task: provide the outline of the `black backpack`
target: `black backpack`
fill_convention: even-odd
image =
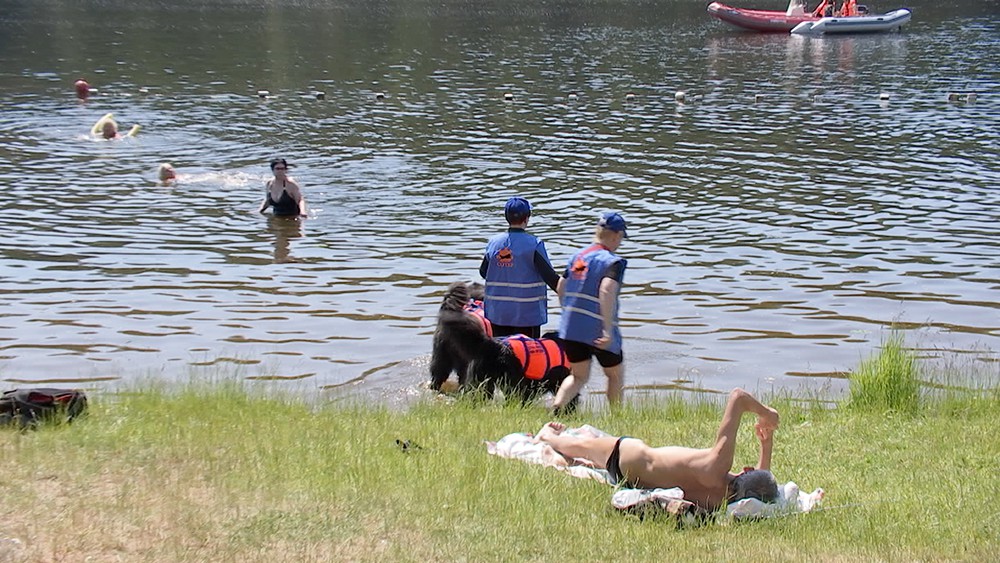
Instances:
[[[46,422],[67,423],[84,414],[87,408],[87,399],[84,391],[69,389],[41,388],[28,388],[5,391],[0,397],[0,426],[10,426],[15,425],[21,428],[35,428],[39,423]]]

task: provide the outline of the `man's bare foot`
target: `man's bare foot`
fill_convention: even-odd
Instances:
[[[757,426],[773,430],[777,429],[780,423],[780,418],[778,412],[773,408],[765,406],[767,414],[763,415],[758,415],[758,419]]]
[[[560,434],[567,428],[564,424],[557,422],[547,422],[535,436],[535,441],[545,441],[549,438]]]

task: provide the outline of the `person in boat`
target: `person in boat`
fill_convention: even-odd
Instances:
[[[607,212],[602,215],[597,226],[593,243],[582,249],[572,257],[558,282],[557,291],[563,308],[559,333],[571,365],[571,375],[564,379],[553,402],[553,409],[558,413],[572,402],[589,379],[592,358],[596,358],[601,366],[608,381],[606,394],[610,405],[615,406],[621,402],[624,385],[624,361],[618,311],[619,294],[627,263],[616,251],[627,236],[625,220],[618,212]]]
[[[485,317],[491,322],[494,338],[522,334],[535,339],[541,338],[541,326],[547,322],[547,286],[556,292],[559,276],[552,267],[543,241],[526,231],[531,215],[531,204],[523,197],[515,196],[508,199],[504,208],[504,214],[508,227],[506,231],[491,238],[488,243],[478,272],[485,280],[485,298],[483,302]]]
[[[651,447],[642,440],[625,436],[573,436],[563,432],[567,426],[557,422],[549,422],[536,434],[535,441],[547,444],[562,457],[555,460],[557,465],[573,465],[579,459],[587,460],[600,469],[606,469],[616,484],[631,488],[667,488],[680,487],[684,492],[684,498],[707,510],[712,511],[744,498],[755,498],[763,502],[773,502],[778,496],[778,484],[770,471],[774,431],[779,427],[779,415],[776,410],[763,404],[743,389],[736,388],[730,392],[713,446],[703,449],[675,446]],[[737,435],[743,413],[756,414],[755,434],[760,444],[758,468],[747,467],[740,473],[730,473],[735,458]]]
[[[824,0],[811,12],[811,16],[816,17],[827,17],[832,16],[835,6],[835,0]]]
[[[786,11],[786,15],[791,17],[794,16],[802,16],[806,15],[806,0],[790,0],[788,7]]]
[[[289,165],[285,158],[275,158],[270,161],[270,169],[275,177],[266,183],[266,189],[265,196],[259,208],[259,213],[264,213],[269,207],[273,207],[273,215],[278,216],[306,216],[306,202],[296,181],[287,175]]]

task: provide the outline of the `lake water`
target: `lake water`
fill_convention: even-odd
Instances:
[[[628,219],[630,236],[619,252],[629,260],[621,302],[629,397],[680,389],[685,392],[780,388],[798,396],[837,395],[846,388],[844,374],[877,349],[895,325],[926,359],[992,378],[1000,372],[1000,19],[995,1],[910,2],[914,19],[901,33],[813,38],[741,32],[707,16],[704,1],[455,0],[354,1],[6,0],[0,19],[0,166],[5,204],[0,226],[0,378],[10,386],[36,382],[112,389],[148,377],[175,380],[232,377],[314,393],[402,402],[422,394],[437,306],[448,282],[475,278],[487,237],[503,230],[502,205],[514,193],[530,198],[535,208],[530,230],[545,240],[557,269],[590,239],[599,212],[615,208]],[[287,156],[313,210],[304,222],[270,219],[256,213],[273,155]],[[105,112],[144,129],[134,140],[96,141],[87,132]],[[177,186],[159,186],[155,168],[167,160],[182,174]],[[75,100],[72,82],[83,76],[98,90],[85,104]],[[587,390],[597,401],[605,381],[596,371]],[[558,324],[558,303],[550,296],[550,329]],[[784,8],[764,1],[748,7]]]

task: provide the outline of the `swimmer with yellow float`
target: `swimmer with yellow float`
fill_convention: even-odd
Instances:
[[[113,113],[109,112],[97,121],[92,128],[91,134],[95,136],[100,136],[106,139],[114,139],[123,137],[118,130],[118,125],[113,116]],[[135,124],[124,137],[135,137],[141,128],[139,124]]]

